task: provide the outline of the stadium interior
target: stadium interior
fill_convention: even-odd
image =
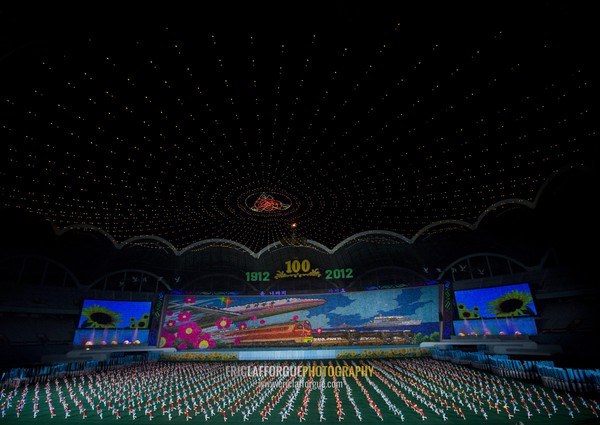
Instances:
[[[246,421],[263,422],[271,412],[314,423],[324,420],[425,420],[426,416],[452,421],[497,417],[497,423],[553,418],[530,399],[517,401],[509,408],[477,403],[465,377],[462,408],[443,402],[447,383],[466,373],[516,392],[528,387],[550,406],[567,394],[578,394],[554,410],[554,419],[598,420],[596,400],[600,387],[597,346],[599,292],[597,277],[598,189],[597,67],[590,54],[597,30],[586,7],[545,4],[510,6],[440,4],[435,12],[424,6],[339,1],[325,5],[311,2],[268,7],[257,3],[160,10],[89,10],[56,6],[0,13],[0,65],[5,76],[0,93],[1,170],[0,175],[0,358],[2,417],[19,417],[26,391],[54,391],[59,418],[135,414],[158,420]],[[303,400],[280,381],[260,399],[259,380],[224,379],[226,367],[250,364],[338,367],[358,372],[343,378],[345,390],[320,389]],[[98,370],[114,370],[156,393],[157,402],[110,408],[111,392],[87,395],[88,409],[58,401],[62,392],[101,379]],[[151,369],[172,376],[178,404],[170,406]],[[439,395],[421,399],[410,385],[422,379]],[[191,376],[212,384],[195,386],[194,405],[180,402],[179,393],[192,396]],[[22,410],[35,419],[38,414],[30,401]],[[55,415],[51,404],[40,417]]]

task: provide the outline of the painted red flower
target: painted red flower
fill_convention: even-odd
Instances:
[[[231,319],[230,319],[226,317],[221,317],[216,323],[218,329],[226,329],[230,327],[232,323]]]
[[[200,335],[198,339],[194,342],[194,347],[198,349],[214,348],[215,344],[215,340],[211,338],[211,336],[209,333],[205,333]]]
[[[181,322],[185,322],[190,320],[191,318],[191,314],[188,312],[183,312],[178,315],[178,320]]]
[[[175,335],[171,333],[167,332],[162,332],[160,337],[159,344],[159,348],[167,348],[172,347],[175,341]]]
[[[202,339],[198,339],[194,344],[194,348],[199,349],[205,349],[209,347],[209,343],[208,340],[204,339],[200,338]]]
[[[198,327],[197,323],[193,322],[189,322],[181,325],[177,328],[177,337],[182,340],[194,341],[201,332],[201,328]]]

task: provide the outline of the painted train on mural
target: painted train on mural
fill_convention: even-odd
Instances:
[[[278,346],[301,345],[310,345],[313,341],[313,334],[311,325],[309,321],[289,321],[291,322],[278,323],[271,325],[265,325],[252,328],[242,329],[236,329],[225,331],[221,331],[218,335],[220,340],[226,343],[231,343],[241,347],[246,346]]]
[[[325,330],[313,331],[310,321],[293,321],[260,326],[254,328],[229,330],[219,332],[218,336],[220,341],[242,347],[253,347],[266,346],[270,347],[283,346],[341,346],[368,345],[388,345],[411,344],[414,336],[413,332],[409,330],[373,330],[357,331],[353,329]]]

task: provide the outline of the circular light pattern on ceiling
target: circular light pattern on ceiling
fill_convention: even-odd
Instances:
[[[599,128],[593,113],[597,100],[592,91],[598,79],[590,51],[595,26],[586,26],[586,11],[563,6],[523,6],[520,12],[480,10],[487,19],[476,19],[456,5],[429,12],[393,4],[377,7],[364,5],[353,8],[323,6],[319,15],[300,10],[271,19],[259,8],[189,16],[183,11],[161,11],[160,16],[97,14],[85,21],[69,21],[57,10],[32,10],[7,21],[2,33],[8,39],[2,61],[5,77],[0,97],[0,127],[2,167],[0,187],[4,207],[22,208],[51,219],[59,228],[81,223],[99,227],[121,241],[140,235],[158,235],[180,248],[204,239],[230,239],[256,251],[288,237],[295,222],[297,235],[331,247],[356,233],[382,229],[410,237],[432,222],[449,219],[473,222],[490,206],[505,199],[533,200],[546,180],[564,168],[590,165]]]

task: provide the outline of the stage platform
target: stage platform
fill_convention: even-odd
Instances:
[[[175,361],[198,360],[227,360],[248,361],[271,360],[314,360],[368,358],[392,358],[426,356],[430,355],[430,350],[413,345],[403,345],[401,346],[369,346],[355,347],[357,346],[319,348],[313,347],[268,348],[252,349],[248,348],[224,350],[191,350],[161,355],[162,359]]]
[[[525,335],[482,335],[480,336],[454,336],[448,339],[437,342],[422,342],[419,347],[430,349],[454,349],[466,351],[477,351],[488,354],[496,354],[522,356],[550,356],[562,353],[562,348],[557,345],[538,344]]]
[[[158,353],[161,360],[174,361],[250,361],[273,360],[309,360],[418,357],[430,356],[432,349],[472,351],[477,351],[488,354],[498,354],[520,356],[550,356],[561,353],[561,347],[552,345],[541,345],[525,336],[497,336],[476,336],[454,337],[445,340],[433,342],[424,342],[419,345],[384,345],[360,346],[308,347],[246,348],[187,350],[179,351],[173,348],[159,348],[152,346],[101,346],[81,348],[70,351],[59,359],[46,359],[48,363],[64,361],[107,360],[119,354],[152,353]]]
[[[100,361],[105,361],[118,355],[127,354],[162,353],[176,352],[175,348],[158,348],[154,346],[140,345],[117,345],[113,346],[103,346],[79,348],[68,351],[66,354],[42,356],[42,364],[52,364],[70,362],[75,362],[91,360]]]
[[[109,359],[116,353],[142,353],[146,352],[159,353],[161,360],[174,361],[239,361],[284,360],[316,360],[339,359],[380,358],[419,357],[430,356],[430,349],[413,345],[383,345],[381,346],[351,346],[319,348],[313,347],[246,348],[236,349],[211,349],[178,351],[173,348],[160,348],[144,346],[126,347],[97,347],[73,350],[67,353],[67,360],[74,361],[96,360],[101,361]]]

